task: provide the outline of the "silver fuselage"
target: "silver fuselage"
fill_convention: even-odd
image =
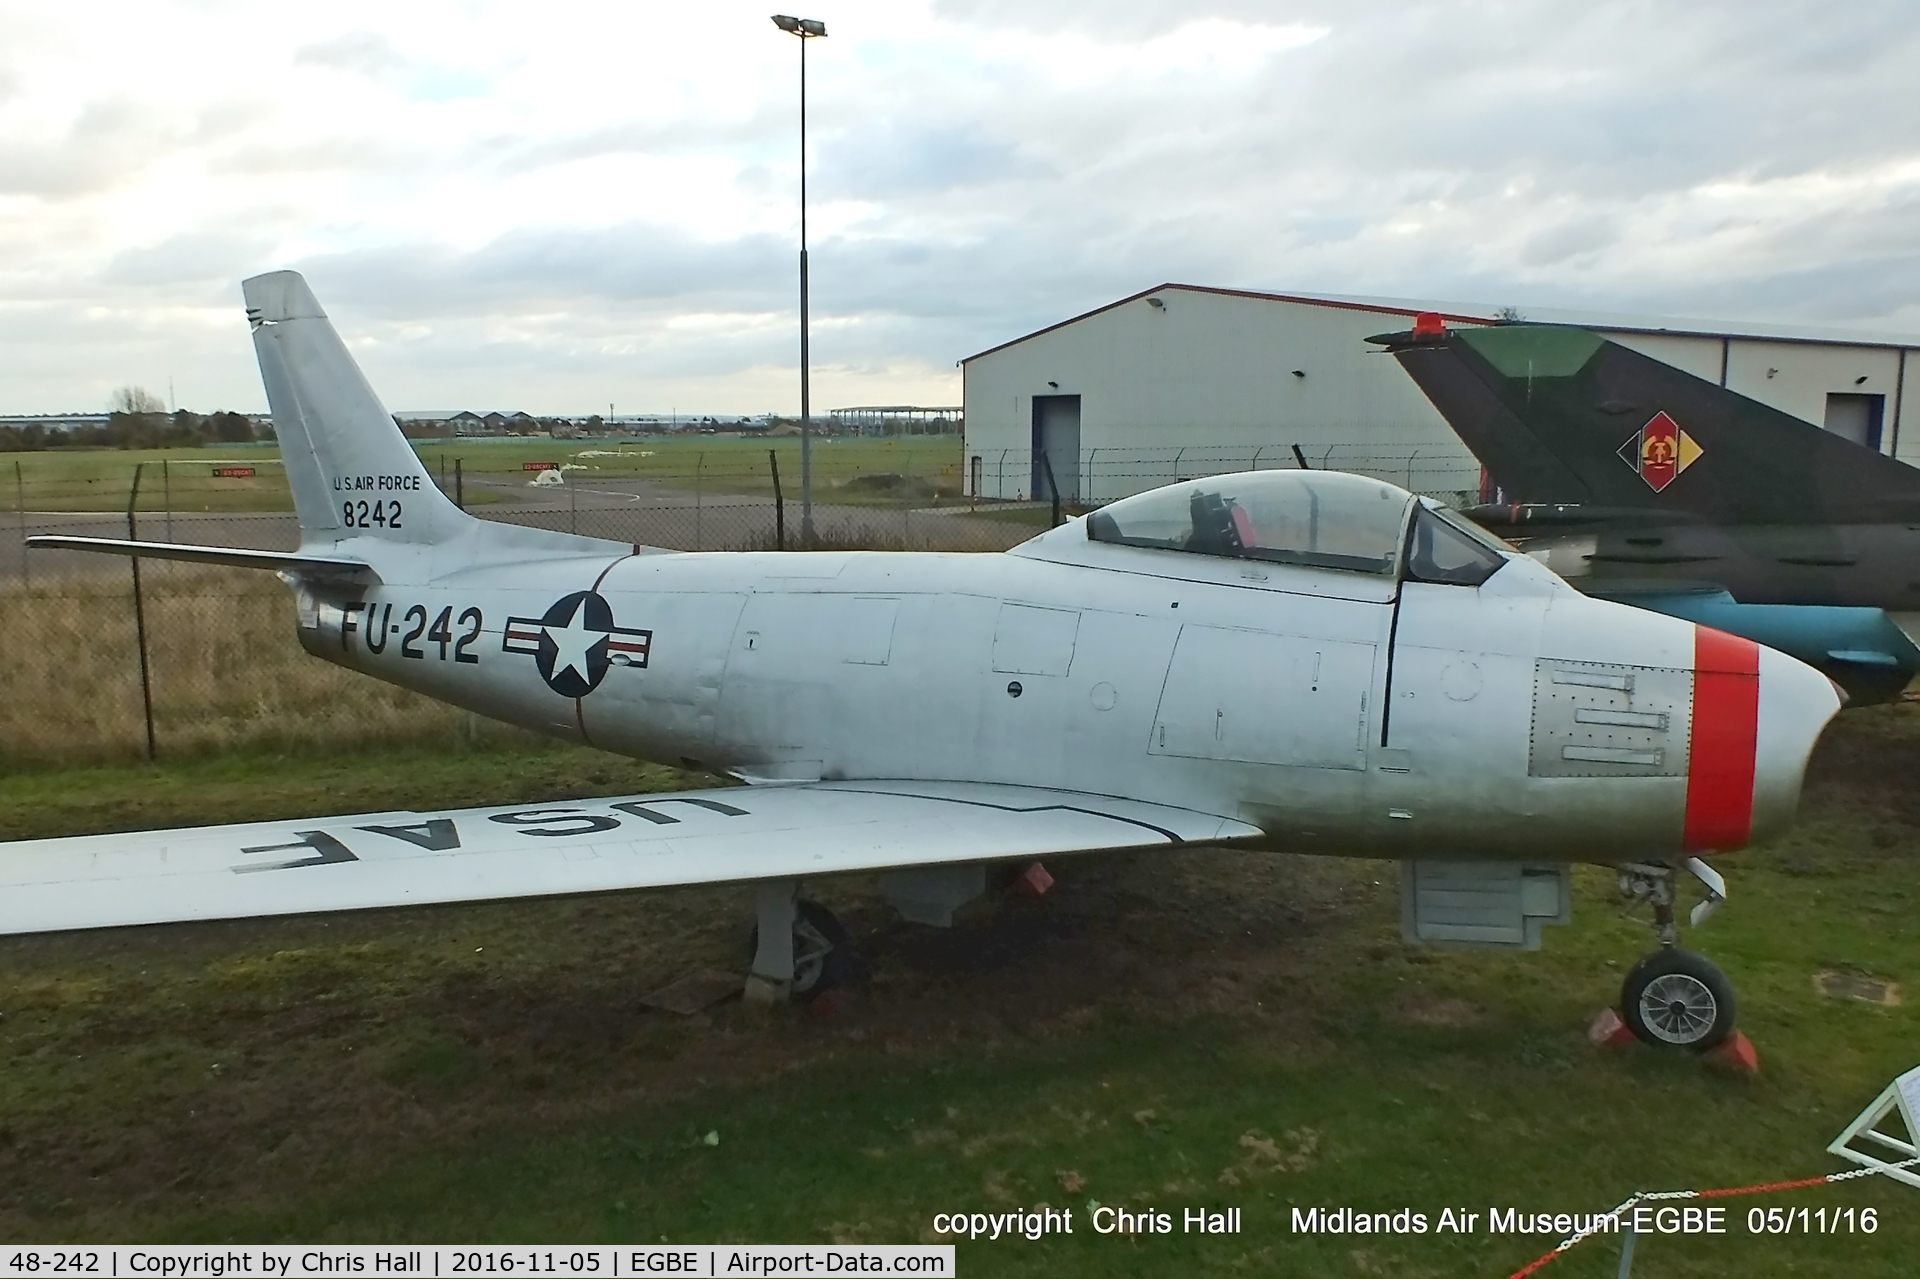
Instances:
[[[1694,625],[1580,595],[1538,564],[1517,556],[1478,588],[1091,543],[1077,520],[1004,554],[802,553],[637,554],[487,563],[437,575],[426,557],[411,571],[388,555],[379,586],[302,588],[300,640],[314,655],[501,720],[627,755],[765,782],[852,779],[954,780],[1019,784],[1164,802],[1256,823],[1278,848],[1358,855],[1618,861],[1679,853],[1700,761],[1693,759]],[[1828,682],[1806,666],[1761,649],[1750,834],[1759,839],[1791,820],[1808,750],[1836,703]],[[600,650],[594,687],[575,697],[556,692],[536,653],[538,622],[559,598],[587,590],[611,607],[610,639],[630,654],[610,664]]]

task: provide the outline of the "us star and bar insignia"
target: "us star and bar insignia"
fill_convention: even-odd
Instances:
[[[1656,492],[1662,491],[1701,456],[1705,450],[1663,410],[1659,412],[1638,432],[1623,443],[1616,453]]]
[[[598,686],[612,665],[646,668],[652,631],[615,626],[610,603],[592,590],[569,594],[553,604],[540,618],[509,617],[503,634],[502,651],[534,656],[539,674],[552,690],[563,697],[581,698]]]

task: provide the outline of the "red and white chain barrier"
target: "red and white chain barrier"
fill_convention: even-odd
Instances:
[[[1604,1229],[1609,1219],[1617,1220],[1638,1204],[1656,1201],[1721,1198],[1800,1189],[1881,1174],[1890,1169],[1905,1169],[1920,1165],[1920,1156],[1900,1163],[1877,1167],[1866,1167],[1803,1179],[1731,1188],[1658,1192],[1637,1192],[1609,1213],[1597,1216],[1589,1227],[1570,1235],[1550,1251],[1512,1274],[1509,1279],[1526,1279],[1590,1236]]]

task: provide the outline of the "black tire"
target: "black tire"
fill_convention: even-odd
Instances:
[[[1724,973],[1701,955],[1666,946],[1642,959],[1626,976],[1621,991],[1621,1016],[1637,1038],[1648,1045],[1702,1052],[1717,1046],[1733,1032],[1736,1014],[1734,991]]]
[[[802,900],[795,903],[794,938],[794,973],[789,995],[796,1002],[806,1003],[828,990],[858,982],[861,970],[845,929],[832,913],[816,901]],[[758,951],[759,935],[757,924],[750,932],[747,950],[749,965]]]

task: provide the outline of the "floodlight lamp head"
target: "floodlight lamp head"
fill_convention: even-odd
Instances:
[[[799,19],[786,15],[773,15],[771,19],[775,25],[785,32],[798,34],[800,26]]]
[[[827,33],[824,23],[818,20],[796,18],[788,15],[773,15],[771,20],[782,30],[802,38],[825,37]]]

